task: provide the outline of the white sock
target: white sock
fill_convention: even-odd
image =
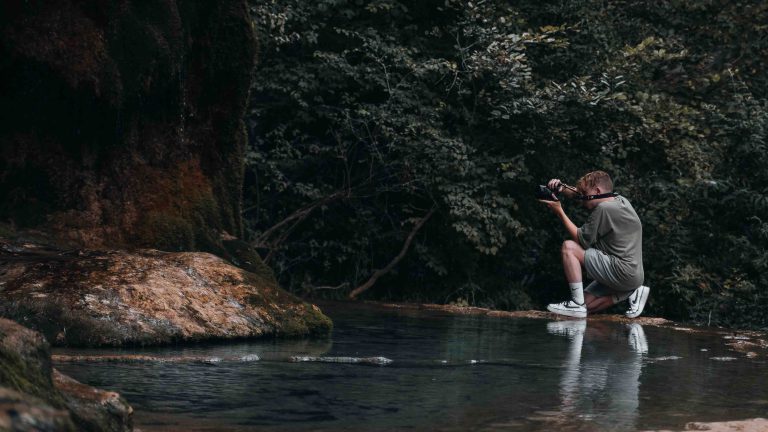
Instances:
[[[568,283],[571,291],[571,295],[574,302],[580,305],[584,305],[583,282],[578,282],[574,283]]]

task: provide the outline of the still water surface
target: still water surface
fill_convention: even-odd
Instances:
[[[720,336],[687,333],[666,328],[593,321],[555,321],[448,315],[432,311],[397,310],[350,304],[324,306],[324,310],[336,323],[332,338],[324,341],[270,341],[115,351],[93,350],[57,351],[61,354],[138,354],[158,356],[207,357],[217,361],[115,363],[83,362],[57,364],[58,369],[87,384],[120,392],[135,408],[135,425],[143,431],[178,430],[202,431],[417,430],[467,431],[617,431],[680,428],[688,421],[719,421],[763,417],[768,413],[768,364],[761,358],[750,359],[728,350]],[[293,356],[361,358],[383,357],[393,362],[383,365],[290,361]]]

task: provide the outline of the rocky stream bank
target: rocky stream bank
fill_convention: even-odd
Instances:
[[[132,407],[117,393],[97,389],[78,382],[54,369],[51,362],[50,346],[42,335],[9,320],[0,318],[0,431],[40,431],[44,432],[63,431],[132,431]]]
[[[251,272],[235,266],[225,259],[203,252],[164,252],[150,249],[116,250],[63,249],[39,243],[0,239],[0,317],[0,337],[0,430],[73,431],[132,431],[131,417],[132,409],[119,394],[90,387],[56,371],[52,366],[50,346],[133,346],[260,337],[286,337],[323,336],[330,332],[333,323],[315,306],[307,303],[279,288],[271,273],[236,247],[230,247],[238,256],[229,256]]]

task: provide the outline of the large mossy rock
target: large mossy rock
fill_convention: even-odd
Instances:
[[[304,335],[327,332],[331,322],[317,309],[280,290],[273,275],[250,246],[236,238],[242,235],[241,198],[247,136],[244,121],[257,46],[246,0],[135,0],[34,2],[11,0],[0,3],[0,198],[0,237],[26,241],[57,245],[58,250],[23,250],[14,257],[14,245],[0,253],[0,312],[44,333],[53,344],[85,345],[157,344],[172,341],[276,335]],[[204,251],[214,253],[248,271],[242,271],[213,256],[201,253],[164,254],[148,248],[170,251]]]
[[[0,222],[10,222],[18,229],[36,228],[49,233],[50,239],[88,248],[149,247],[167,250],[214,250],[220,231],[241,235],[241,194],[246,133],[243,121],[257,45],[245,0],[190,1],[170,0],[53,1],[49,2],[10,0],[0,3],[0,164]]]
[[[326,335],[331,329],[332,323],[317,307],[304,302],[278,287],[269,268],[263,268],[261,272],[248,272],[212,254],[199,252],[170,253],[155,250],[117,251],[80,250],[67,252],[37,249],[30,245],[22,246],[6,244],[0,256],[0,314],[41,332],[55,345],[94,346],[149,345],[173,342],[270,336],[293,336]]]
[[[0,431],[97,431],[120,432],[132,430],[132,408],[117,393],[100,390],[80,383],[52,368],[49,344],[43,336],[12,321],[0,318]]]

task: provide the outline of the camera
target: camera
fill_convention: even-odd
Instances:
[[[551,190],[546,186],[542,185],[539,185],[535,195],[537,199],[549,201],[559,201],[556,193]]]

